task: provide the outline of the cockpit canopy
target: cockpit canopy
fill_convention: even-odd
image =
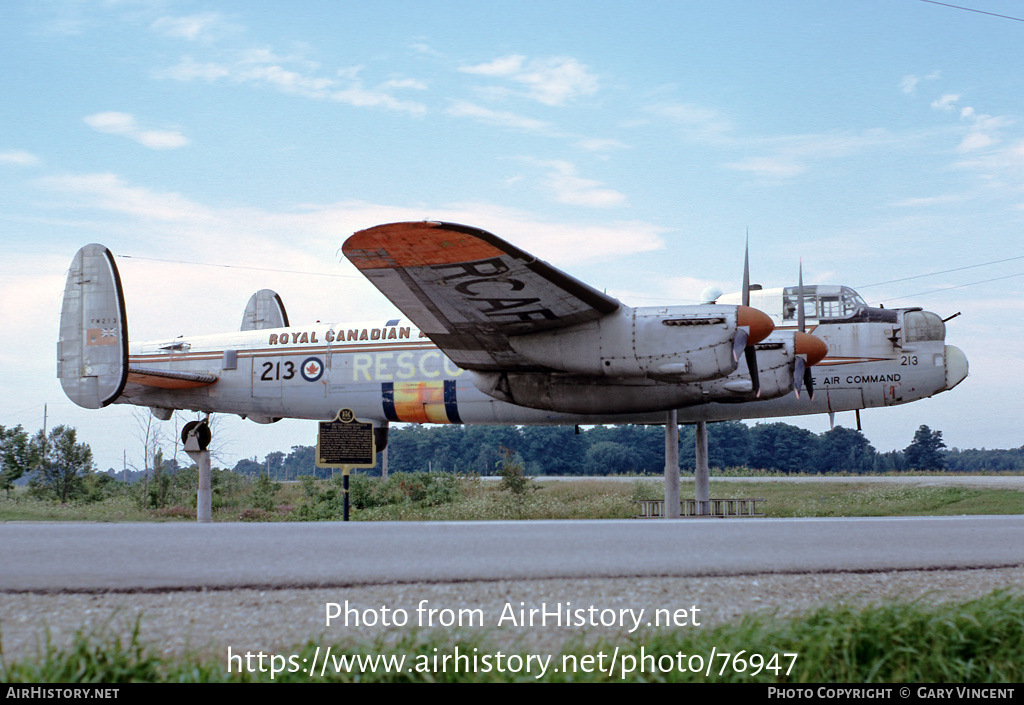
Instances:
[[[881,313],[882,309],[873,309],[867,306],[863,298],[850,287],[838,285],[804,285],[802,297],[804,309],[804,316],[806,320],[848,319],[866,311]],[[754,285],[750,292],[750,305],[768,314],[779,325],[794,325],[798,320],[798,307],[801,299],[799,286],[781,288],[763,289]],[[731,293],[717,297],[717,303],[734,305],[741,303],[741,294]],[[889,312],[885,311],[887,321]],[[895,320],[894,312],[891,320]]]
[[[849,287],[836,285],[804,285],[803,291],[804,316],[808,319],[826,319],[845,318],[854,314],[858,308],[867,306],[865,302],[857,292]],[[798,317],[797,313],[800,299],[800,287],[784,287],[783,292],[783,321],[795,321]]]

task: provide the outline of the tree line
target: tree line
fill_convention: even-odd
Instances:
[[[588,427],[577,432],[572,427],[512,426],[412,426],[391,428],[388,446],[389,472],[437,472],[495,474],[507,450],[512,452],[530,475],[662,474],[664,470],[664,427],[624,425]],[[861,432],[840,426],[820,435],[782,422],[748,425],[735,421],[708,424],[710,466],[720,468],[750,468],[786,473],[823,474],[841,472],[862,473],[919,470],[949,470],[959,472],[1024,470],[1024,447],[1010,450],[947,450],[941,432],[922,425],[904,450],[879,453]],[[289,454],[279,451],[268,454],[261,463],[256,458],[239,460],[233,470],[245,474],[268,473],[276,479],[293,479],[316,472],[313,446],[293,446]],[[695,465],[695,430],[691,425],[680,428],[680,468],[691,471]],[[380,464],[368,473],[380,474]]]
[[[662,474],[664,469],[664,430],[662,426],[615,425],[583,428],[531,426],[411,426],[391,428],[387,452],[390,472],[444,472],[487,475],[496,474],[504,462],[520,463],[528,475],[555,475]],[[747,468],[794,474],[862,473],[924,470],[1024,472],[1024,449],[947,449],[940,432],[922,424],[906,449],[878,453],[861,432],[840,426],[820,435],[782,422],[751,425],[731,421],[709,424],[709,465],[718,468]],[[31,435],[20,426],[0,429],[0,489],[9,495],[15,482],[29,478],[29,493],[63,502],[99,495],[102,485],[123,476],[121,472],[96,473],[89,445],[78,441],[75,428],[60,426]],[[231,469],[237,474],[255,476],[268,473],[275,479],[291,480],[331,473],[315,466],[315,446],[295,445],[289,453],[274,451],[262,459],[242,459]],[[178,488],[171,478],[188,469],[157,449],[152,455],[153,467],[126,474],[143,483],[143,502],[159,508]],[[695,431],[691,425],[680,429],[680,468],[692,471],[695,463]],[[367,474],[381,474],[381,462]]]

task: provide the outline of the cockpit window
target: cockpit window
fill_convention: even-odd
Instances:
[[[857,292],[849,287],[811,285],[803,287],[803,302],[805,319],[832,319],[849,317],[866,304]],[[797,320],[797,309],[800,300],[799,287],[786,287],[783,294],[783,320]]]
[[[930,312],[922,311],[909,311],[904,314],[904,338],[905,342],[944,340],[945,334],[945,324],[938,315]]]

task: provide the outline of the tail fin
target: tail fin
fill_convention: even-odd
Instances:
[[[96,409],[112,403],[123,391],[128,375],[128,333],[122,286],[112,253],[102,245],[89,244],[79,250],[70,267],[63,297],[57,353],[57,375],[67,396],[75,403],[85,408]]]
[[[244,331],[288,327],[289,323],[287,314],[280,296],[272,290],[262,289],[252,295],[245,309],[240,330]]]

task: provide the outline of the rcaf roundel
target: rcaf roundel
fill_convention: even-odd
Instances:
[[[300,369],[303,379],[309,382],[314,382],[320,379],[324,372],[324,366],[322,361],[316,357],[310,357],[303,362]]]

